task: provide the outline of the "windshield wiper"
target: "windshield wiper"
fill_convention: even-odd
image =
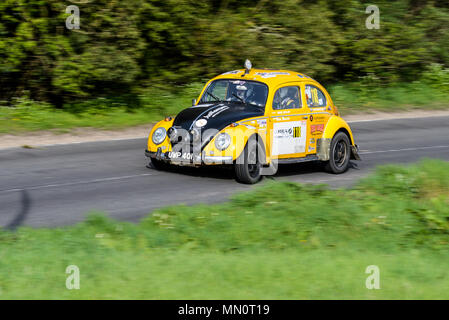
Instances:
[[[208,91],[206,91],[206,95],[207,94],[213,98],[216,99],[214,100],[218,102],[221,100],[210,92]]]
[[[231,94],[238,99],[243,103],[245,103],[243,99],[238,96],[234,93]]]

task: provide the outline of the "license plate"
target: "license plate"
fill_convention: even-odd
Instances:
[[[168,158],[172,160],[184,160],[189,161],[193,160],[193,153],[189,153],[185,152],[184,153],[180,152],[168,152]]]

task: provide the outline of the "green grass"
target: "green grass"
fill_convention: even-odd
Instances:
[[[197,98],[202,87],[198,84],[177,87],[177,94],[171,91],[154,88],[146,91],[133,98],[102,98],[66,105],[64,109],[57,109],[48,104],[26,99],[16,99],[11,106],[0,106],[0,133],[9,133],[16,134],[30,131],[51,130],[58,132],[66,132],[72,129],[89,127],[99,129],[114,130],[157,122],[167,116],[176,114],[181,110],[190,106],[193,98]]]
[[[0,106],[0,133],[17,133],[42,130],[56,130],[56,132],[67,132],[74,128],[87,127],[102,129],[119,129],[156,122],[168,115],[175,115],[181,110],[190,106],[192,98],[197,98],[202,86],[199,82],[170,91],[154,88],[150,90],[146,90],[132,98],[100,98],[83,102],[66,105],[64,109],[57,109],[47,104],[25,99],[17,99],[12,103],[13,107]],[[357,82],[359,83],[346,83],[330,86],[329,91],[339,109],[343,115],[354,113],[368,113],[376,111],[409,111],[413,109],[449,109],[449,91],[422,83],[398,84],[387,87],[382,87],[377,83]]]
[[[64,299],[116,299],[378,299],[449,299],[449,276],[447,269],[449,258],[449,162],[427,160],[411,167],[388,166],[379,168],[375,174],[365,179],[352,189],[331,190],[325,186],[300,185],[287,182],[267,182],[249,192],[237,195],[227,203],[215,205],[177,206],[160,209],[137,224],[118,222],[97,214],[91,214],[86,221],[75,226],[52,229],[21,228],[15,231],[0,231],[0,299],[35,299],[39,298]],[[81,290],[67,290],[65,268],[70,265],[78,265],[81,275]],[[380,269],[380,290],[367,290],[365,268],[370,265],[377,265]]]
[[[184,250],[171,251],[161,250],[109,252],[105,249],[91,249],[91,255],[55,251],[53,256],[35,257],[19,255],[20,264],[13,258],[14,265],[7,269],[12,279],[2,272],[4,278],[1,299],[223,299],[448,299],[449,279],[447,272],[447,255],[410,251],[390,254],[363,252],[350,253],[344,250],[323,249],[311,252],[290,249],[279,252],[239,252],[228,254],[213,252],[195,252]],[[65,268],[75,262],[80,269],[80,290],[66,290],[65,285],[66,279]],[[365,268],[373,263],[380,267],[380,290],[368,290],[365,286],[366,277]]]

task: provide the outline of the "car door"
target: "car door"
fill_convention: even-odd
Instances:
[[[307,139],[307,111],[303,104],[303,97],[300,83],[289,83],[278,87],[275,92],[271,106],[271,110],[269,120],[269,135],[271,150],[271,159],[283,159],[304,157],[306,155]]]
[[[316,154],[316,148],[317,140],[322,137],[327,123],[331,115],[331,100],[324,89],[317,84],[310,82],[306,82],[304,85],[304,99],[308,109],[309,109],[309,118],[307,122],[307,129],[308,137],[306,154]]]

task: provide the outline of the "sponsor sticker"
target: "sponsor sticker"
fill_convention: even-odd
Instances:
[[[296,138],[300,138],[301,136],[301,127],[294,127],[293,130],[293,137]]]
[[[207,120],[205,119],[199,119],[201,120],[197,120],[195,123],[196,126],[200,128],[205,126],[207,124]]]
[[[322,133],[324,130],[324,124],[318,124],[314,125],[311,125],[311,133],[313,134],[318,133]]]
[[[290,122],[274,123],[273,126],[273,155],[292,154],[297,153],[301,153],[305,152],[306,148],[306,135],[307,125],[307,121],[288,121]]]
[[[318,89],[316,88],[312,88],[311,90],[312,96],[312,100],[315,105],[320,105],[318,97]]]
[[[297,126],[298,127],[280,128],[275,130],[275,137],[280,138],[300,138],[301,136],[301,127]]]
[[[209,112],[204,118],[208,119],[213,118],[222,112],[230,108],[227,106],[223,106]]]
[[[257,121],[260,127],[266,127],[267,123],[267,122],[264,118],[263,120],[259,120]]]
[[[256,72],[256,75],[258,75],[262,77],[263,78],[269,78],[276,77],[280,75],[290,75],[290,73],[288,72]]]
[[[275,130],[275,137],[279,139],[287,138],[291,137],[293,132],[292,128],[280,128]]]

